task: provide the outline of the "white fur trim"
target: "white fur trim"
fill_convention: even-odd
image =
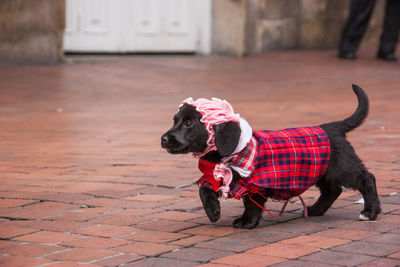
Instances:
[[[241,133],[239,141],[237,146],[232,154],[235,154],[243,150],[247,144],[248,144],[252,137],[253,131],[251,127],[247,121],[245,119],[241,118],[240,119],[240,123]]]
[[[251,175],[252,171],[246,171],[238,167],[234,166],[230,166],[232,169],[239,173],[241,177],[249,177]]]
[[[242,151],[251,140],[253,134],[253,130],[249,124],[245,119],[241,118],[240,119],[240,123],[241,133],[238,144],[237,145],[234,151],[230,156],[226,157],[221,161],[226,162],[227,162],[231,160],[233,156],[241,151]],[[240,174],[243,177],[247,177],[251,175],[252,171],[250,170],[248,171],[238,167],[234,166],[231,165],[230,167]]]

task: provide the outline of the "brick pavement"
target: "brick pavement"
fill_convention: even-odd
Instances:
[[[348,62],[336,59],[334,51],[295,51],[277,52],[243,59],[179,56],[143,56],[105,59],[79,60],[56,66],[0,66],[0,266],[11,266],[158,266],[280,266],[394,266],[400,264],[400,160],[400,65],[376,61],[365,49],[357,61]],[[181,100],[189,96],[226,98],[255,129],[276,129],[295,126],[313,125],[346,117],[355,109],[356,99],[351,90],[352,82],[364,87],[371,99],[371,113],[365,124],[348,135],[357,152],[376,176],[383,212],[375,222],[356,221],[363,205],[354,203],[361,198],[360,193],[347,190],[324,217],[303,218],[300,204],[293,201],[279,223],[265,214],[259,227],[253,230],[233,229],[230,222],[243,211],[241,201],[229,200],[222,203],[222,217],[216,224],[210,223],[201,207],[194,181],[199,176],[194,159],[189,156],[173,156],[160,149],[159,137],[172,123],[171,118]],[[314,188],[303,195],[308,203],[314,202],[319,193]],[[269,202],[267,208],[275,213],[280,209],[281,203]]]

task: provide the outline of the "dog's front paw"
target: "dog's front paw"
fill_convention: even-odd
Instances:
[[[247,216],[246,215],[242,215],[242,216],[238,218],[233,221],[233,226],[236,228],[248,229],[252,229],[259,225],[260,218]]]
[[[211,222],[215,222],[219,220],[220,216],[220,208],[219,201],[209,201],[205,207],[204,208],[206,213],[208,217]]]
[[[217,193],[210,189],[206,187],[201,187],[199,191],[200,196],[203,206],[204,209],[208,217],[211,222],[216,222],[220,217],[220,204],[218,198],[218,193]]]

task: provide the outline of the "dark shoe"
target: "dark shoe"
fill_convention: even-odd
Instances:
[[[342,59],[351,60],[355,60],[356,58],[356,56],[354,52],[346,52],[340,51],[338,57]]]
[[[395,61],[399,60],[398,59],[394,53],[386,53],[379,51],[377,55],[377,58],[382,60],[395,62]]]

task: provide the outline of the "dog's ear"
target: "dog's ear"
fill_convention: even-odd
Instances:
[[[241,131],[240,127],[237,122],[230,121],[219,124],[213,126],[213,127],[215,135],[215,143],[218,151],[221,156],[224,157],[229,156],[235,149],[239,141],[240,135],[241,135]]]

